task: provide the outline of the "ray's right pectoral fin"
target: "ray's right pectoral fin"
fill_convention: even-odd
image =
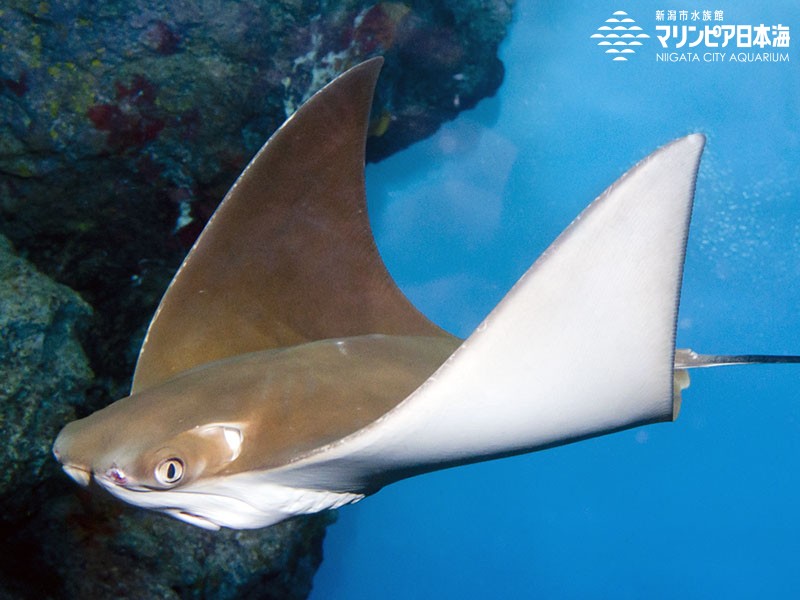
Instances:
[[[679,295],[696,175],[705,138],[693,134],[661,148],[626,173],[580,215],[541,256],[488,317],[435,374],[399,406],[368,427],[287,467],[284,476],[335,485],[375,488],[402,477],[439,468],[538,449],[642,424],[673,419],[675,406],[674,345]]]

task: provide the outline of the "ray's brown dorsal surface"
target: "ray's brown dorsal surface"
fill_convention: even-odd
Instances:
[[[190,252],[169,287],[151,323],[137,363],[131,392],[141,391],[196,366],[231,356],[323,339],[375,333],[398,335],[450,336],[416,310],[392,281],[376,249],[367,215],[364,182],[364,151],[374,88],[383,60],[376,57],[352,69],[306,102],[268,141],[232,187]]]

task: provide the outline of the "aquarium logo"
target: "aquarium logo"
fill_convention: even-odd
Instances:
[[[723,23],[725,15],[721,9],[713,12],[714,25],[709,23],[712,19],[712,10],[697,11],[673,10],[656,10],[656,21],[668,23],[657,25],[655,35],[661,47],[656,54],[656,62],[710,62],[717,63],[790,62],[789,50],[791,39],[790,26],[782,23],[770,24],[741,23],[735,24]],[[696,24],[679,23],[693,20]],[[701,26],[699,20],[707,22]]]
[[[599,40],[597,45],[603,49],[607,55],[611,57],[613,61],[623,62],[629,60],[642,45],[642,40],[650,38],[625,11],[616,11],[602,24],[590,38]]]

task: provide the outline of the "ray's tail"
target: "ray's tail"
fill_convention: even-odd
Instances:
[[[785,364],[792,363],[796,364],[800,363],[800,355],[764,355],[758,354],[736,355],[723,355],[701,354],[695,352],[690,349],[677,349],[675,355],[675,369],[681,369],[722,366],[727,365],[754,364]]]

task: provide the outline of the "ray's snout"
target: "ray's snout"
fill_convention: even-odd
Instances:
[[[57,461],[61,464],[64,471],[68,475],[81,486],[85,487],[89,485],[91,478],[91,469],[87,467],[80,465],[71,459],[69,450],[70,446],[70,436],[68,430],[71,425],[67,425],[59,434],[56,439],[53,446],[53,453]]]

